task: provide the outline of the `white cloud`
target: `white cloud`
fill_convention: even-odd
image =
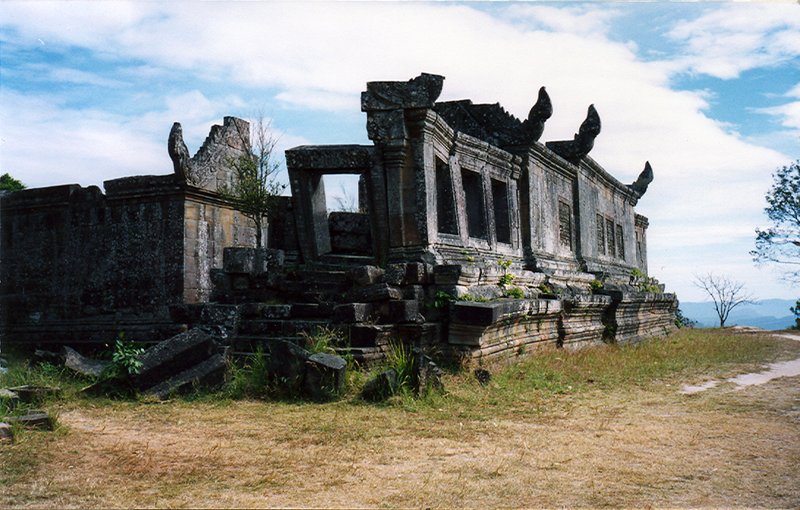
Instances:
[[[740,3],[724,5],[709,11],[698,18],[678,24],[668,34],[674,41],[685,44],[686,57],[678,61],[687,70],[724,79],[736,78],[745,70],[777,64],[800,55],[800,8],[792,4]]]

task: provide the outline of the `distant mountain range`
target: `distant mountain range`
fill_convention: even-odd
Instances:
[[[734,308],[726,322],[726,326],[753,326],[769,330],[787,329],[795,324],[795,318],[788,309],[795,305],[795,300],[779,299],[765,299],[753,304],[744,304]],[[718,327],[719,320],[712,302],[680,302],[680,308],[684,316],[697,322],[699,327]]]

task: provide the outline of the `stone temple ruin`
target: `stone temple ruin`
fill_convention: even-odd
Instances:
[[[540,348],[573,348],[606,342],[627,343],[672,331],[677,299],[647,275],[647,219],[633,211],[654,176],[648,163],[634,184],[621,184],[588,155],[602,126],[593,106],[573,140],[538,142],[553,108],[543,87],[527,119],[520,121],[496,104],[474,104],[470,101],[437,102],[444,78],[426,73],[407,82],[370,82],[361,99],[371,145],[300,146],[285,152],[292,197],[281,197],[266,229],[267,249],[254,250],[254,226],[216,192],[233,178],[230,159],[248,151],[249,125],[230,116],[214,128],[197,154],[190,158],[177,123],[168,137],[173,174],[106,180],[104,187],[56,186],[4,194],[0,208],[0,309],[4,344],[29,345],[106,343],[122,330],[133,340],[156,342],[196,326],[214,334],[234,353],[246,353],[284,341],[298,342],[302,332],[321,325],[338,329],[344,341],[340,347],[364,363],[381,359],[391,337],[401,339],[447,358],[468,363],[530,355]],[[358,212],[328,212],[323,177],[334,173],[359,175]]]

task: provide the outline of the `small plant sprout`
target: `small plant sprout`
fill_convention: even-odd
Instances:
[[[509,259],[499,259],[497,262],[503,271],[503,275],[499,278],[498,285],[502,288],[504,288],[512,283],[514,279],[514,275],[507,272],[512,264],[512,261]]]

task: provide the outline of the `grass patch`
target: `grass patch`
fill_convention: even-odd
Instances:
[[[68,425],[55,433],[24,432],[16,444],[0,448],[0,507],[35,503],[42,506],[310,506],[694,506],[756,505],[791,506],[800,497],[791,461],[800,451],[800,435],[774,409],[775,395],[732,391],[724,396],[738,403],[737,420],[731,420],[727,408],[706,406],[677,393],[677,384],[704,378],[720,378],[757,369],[765,363],[800,355],[800,342],[714,330],[683,330],[669,337],[632,346],[607,346],[575,352],[545,351],[513,365],[488,367],[494,376],[488,386],[481,386],[469,372],[445,374],[446,394],[430,393],[418,399],[406,391],[380,404],[365,403],[352,392],[342,401],[324,403],[249,400],[249,390],[185,397],[164,403],[75,397],[82,382],[53,367],[30,367],[15,359],[0,385],[41,384],[61,386],[63,400],[46,403]],[[779,411],[794,406],[789,396]],[[758,403],[757,413],[744,403]]]

